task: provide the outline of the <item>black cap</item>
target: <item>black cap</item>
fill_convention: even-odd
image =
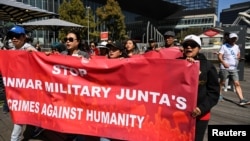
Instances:
[[[152,38],[150,40],[149,38],[149,43],[157,42]]]
[[[114,47],[120,49],[118,50],[123,50],[124,49],[123,45],[119,42],[114,42],[116,43],[110,43],[106,44],[106,47],[111,48],[109,47]]]

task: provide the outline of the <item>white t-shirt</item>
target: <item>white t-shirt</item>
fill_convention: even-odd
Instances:
[[[34,48],[31,44],[27,43],[26,43],[19,49],[14,48],[14,50],[26,50],[28,48],[33,47]]]
[[[237,70],[238,64],[238,60],[237,56],[240,52],[239,46],[236,44],[235,43],[232,47],[231,45],[226,43],[227,44],[223,44],[220,49],[219,52],[219,53],[223,55],[222,57],[225,62],[229,65],[229,68],[226,69],[230,70]],[[225,69],[225,68],[221,63],[220,65],[220,69]]]

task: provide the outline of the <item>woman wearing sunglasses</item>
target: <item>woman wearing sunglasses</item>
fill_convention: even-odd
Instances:
[[[87,52],[80,50],[81,48],[81,40],[79,32],[75,31],[70,31],[64,39],[65,44],[66,46],[66,50],[61,52],[61,54],[69,55],[74,56],[80,57],[89,58],[89,54]]]
[[[218,80],[218,75],[217,71],[215,67],[210,61],[206,59],[205,55],[204,55],[200,53],[199,52],[201,48],[201,41],[199,37],[195,35],[189,35],[184,38],[183,44],[183,57],[179,58],[181,59],[185,59],[191,62],[195,62],[195,60],[196,60],[200,62],[200,67],[199,82],[198,89],[197,106],[193,110],[191,113],[191,117],[196,118],[196,120],[195,141],[203,141],[204,136],[210,117],[210,111],[217,103],[219,98],[220,88]]]

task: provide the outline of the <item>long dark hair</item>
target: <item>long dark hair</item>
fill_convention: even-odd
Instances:
[[[126,46],[126,45],[128,41],[132,41],[132,42],[134,46],[132,53],[135,54],[139,54],[140,52],[140,51],[136,43],[133,39],[127,39],[125,42],[124,46]],[[125,47],[126,52],[129,53],[127,49]]]
[[[75,34],[77,39],[79,43],[78,45],[78,49],[81,49],[82,48],[81,39],[80,32],[76,30],[71,30],[66,34],[71,34],[69,33]]]

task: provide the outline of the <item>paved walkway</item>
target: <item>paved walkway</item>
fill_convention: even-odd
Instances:
[[[208,125],[250,125],[250,105],[246,106],[239,106],[238,103],[239,101],[236,95],[233,91],[226,91],[228,92],[223,92],[223,93],[225,97],[226,98],[224,102],[219,102],[212,110],[212,117]],[[9,114],[3,114],[2,111],[2,106],[0,109],[0,141],[9,141],[13,125]],[[244,73],[244,81],[240,81],[245,98],[250,99],[250,67],[246,67]],[[204,141],[207,141],[207,135],[205,135]],[[31,141],[39,141],[37,140],[31,139],[33,140],[28,140]],[[46,141],[50,141],[48,140],[43,140]]]

